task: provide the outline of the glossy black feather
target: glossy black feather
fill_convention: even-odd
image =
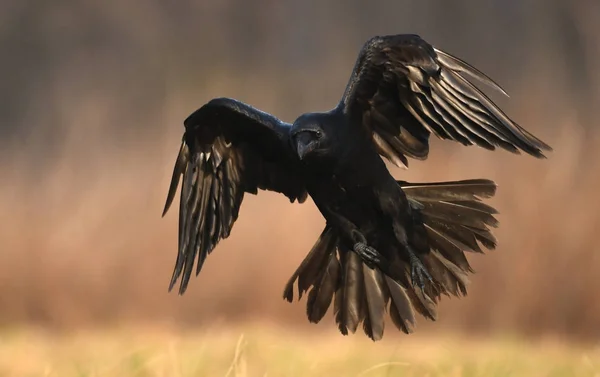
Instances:
[[[326,313],[330,306],[335,293],[339,284],[340,272],[340,265],[335,253],[330,253],[322,266],[320,273],[308,295],[307,302],[307,312],[308,320],[312,323],[318,323]]]
[[[468,63],[431,45],[416,35],[389,35],[374,37],[367,41],[361,50],[341,101],[344,111],[353,114],[365,114],[368,119],[385,112],[377,111],[383,104],[396,107],[396,112],[404,112],[418,122],[421,134],[430,132],[440,138],[453,140],[466,145],[475,145],[491,150],[499,147],[514,153],[520,150],[539,158],[544,157],[543,151],[552,150],[548,145],[532,135],[512,120],[484,94],[461,75],[465,74],[506,94],[504,90],[489,77]],[[376,134],[383,133],[383,123],[389,133],[389,123],[369,119],[364,123]],[[380,153],[398,166],[403,151],[396,150],[398,156],[391,156],[381,148]],[[407,124],[395,123],[395,134],[406,132]],[[425,142],[421,155],[427,155],[427,135],[420,138]],[[392,92],[389,87],[397,87],[397,93]],[[410,133],[414,132],[414,124]]]
[[[363,302],[366,308],[364,311],[366,315],[363,324],[363,329],[366,335],[373,340],[379,340],[383,337],[384,327],[384,316],[386,309],[386,304],[388,300],[388,293],[386,288],[384,275],[379,270],[370,268],[363,264],[362,267],[364,278],[365,293]]]
[[[282,193],[292,200],[303,201],[307,195],[301,175],[297,173],[294,156],[288,148],[288,135],[290,126],[274,117],[235,100],[220,98],[211,101],[190,115],[184,122],[185,132],[179,154],[175,164],[163,215],[170,207],[182,174],[183,184],[180,203],[179,250],[169,290],[171,290],[178,279],[182,276],[179,293],[184,294],[196,261],[196,275],[200,271],[207,256],[222,239],[228,237],[238,216],[244,193],[256,193],[258,189],[269,190]]]
[[[385,276],[385,279],[389,293],[390,299],[389,311],[391,319],[397,328],[407,334],[412,333],[416,325],[416,320],[414,310],[407,292],[407,288],[403,286],[388,276]]]
[[[491,230],[498,225],[495,208],[481,201],[495,196],[496,186],[491,180],[477,179],[445,182],[411,183],[394,179],[381,158],[408,168],[408,158],[424,160],[429,156],[429,135],[491,150],[501,148],[517,154],[522,151],[539,158],[551,148],[513,121],[464,76],[470,77],[505,93],[492,79],[466,62],[434,47],[414,34],[373,37],[362,47],[342,99],[335,108],[327,112],[302,114],[291,124],[234,99],[214,98],[184,120],[185,130],[174,167],[162,216],[171,208],[180,181],[178,249],[169,290],[180,280],[179,293],[185,293],[194,269],[199,274],[208,256],[231,231],[239,215],[244,195],[265,190],[281,193],[291,201],[304,202],[309,195],[327,223],[323,232],[285,286],[283,297],[292,303],[296,282],[299,300],[307,291],[306,314],[309,322],[320,322],[333,304],[335,322],[343,335],[355,333],[361,324],[365,334],[374,341],[383,337],[387,312],[397,330],[410,334],[415,328],[418,314],[429,320],[437,320],[437,304],[442,296],[461,296],[466,294],[471,270],[467,253],[495,249],[497,241]],[[422,287],[411,278],[412,268],[417,265],[425,269],[432,278]],[[379,253],[379,262],[374,263],[358,252],[367,245]]]
[[[294,297],[293,290],[294,284],[298,279],[298,295],[299,299],[314,284],[319,274],[321,269],[329,255],[335,253],[338,240],[336,232],[330,226],[326,226],[321,235],[315,243],[310,251],[292,276],[288,281],[285,287],[283,296],[288,302],[292,302]]]
[[[339,256],[341,261],[341,279],[335,294],[335,300],[334,304],[335,312],[335,319],[339,329],[343,335],[348,335],[348,333],[354,333],[362,320],[363,320],[361,306],[365,294],[364,277],[362,268],[363,264],[359,256],[355,253],[342,249]]]

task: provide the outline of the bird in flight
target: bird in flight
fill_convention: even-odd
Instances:
[[[491,150],[499,148],[540,158],[551,148],[512,120],[467,78],[476,79],[506,94],[492,79],[461,59],[434,47],[416,34],[373,36],[362,47],[340,102],[328,112],[302,114],[291,124],[232,98],[215,98],[191,114],[184,122],[185,129],[163,212],[163,217],[171,205],[181,178],[182,182],[179,209],[178,251],[169,292],[180,277],[179,294],[185,293],[195,263],[197,276],[207,256],[221,240],[228,237],[237,218],[245,194],[266,190],[282,193],[292,202],[303,203],[309,195],[326,221],[323,232],[284,288],[284,298],[292,303],[297,282],[298,300],[307,292],[307,318],[312,323],[319,323],[333,303],[335,320],[342,334],[355,333],[361,322],[365,335],[376,341],[383,337],[385,312],[399,330],[408,333],[414,331],[416,313],[432,320],[437,319],[436,307],[441,295],[464,296],[471,268],[464,253],[496,248],[496,240],[490,229],[497,226],[494,208],[481,201],[495,194],[496,185],[492,180],[474,179],[448,182],[412,183],[396,180],[387,169],[383,157],[397,166],[408,167],[408,158],[424,160],[428,157],[430,135]]]

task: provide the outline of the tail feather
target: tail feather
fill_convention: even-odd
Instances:
[[[494,195],[497,187],[493,181],[484,179],[473,179],[469,180],[447,182],[417,183],[398,181],[414,209],[420,213],[421,218],[429,233],[436,233],[460,249],[469,251],[482,252],[481,248],[475,241],[479,241],[485,248],[494,249],[497,242],[488,227],[494,228],[498,226],[498,222],[494,216],[498,211],[494,208],[481,202],[481,198],[489,198]],[[450,246],[437,245],[442,249],[446,249]],[[444,251],[438,249],[443,255]],[[455,264],[455,260],[450,260]]]
[[[443,256],[466,271],[472,272],[472,269],[461,247],[462,244],[442,230],[434,228],[427,224],[424,224],[429,239],[429,243],[432,248],[441,252]]]
[[[469,227],[465,226],[466,229],[470,230],[479,242],[486,248],[492,250],[496,248],[497,244],[497,240],[495,236],[488,230],[483,230]]]
[[[466,272],[433,250],[430,254],[433,256],[443,264],[448,272],[452,275],[455,284],[457,284],[452,288],[456,287],[458,289],[451,292],[454,296],[458,296],[458,290],[462,295],[466,295],[467,293],[466,287],[468,286],[470,282]]]
[[[447,201],[421,201],[422,207],[421,212],[424,217],[440,220],[447,223],[464,225],[480,229],[485,229],[489,226],[493,227],[497,227],[498,223],[493,214],[475,209],[471,207]]]
[[[416,311],[425,318],[433,321],[437,320],[437,313],[436,302],[432,298],[424,294],[419,290],[412,287],[406,291],[413,306]]]
[[[297,279],[299,300],[305,292],[314,284],[317,278],[321,273],[327,257],[332,253],[335,253],[337,242],[337,236],[334,230],[327,225],[312,248],[287,283],[284,290],[284,298],[289,302],[293,301],[293,286]]]
[[[423,260],[440,292],[432,292],[431,298],[438,299],[440,294],[449,294],[455,296],[466,295],[469,281],[466,274],[474,272],[466,257],[465,252],[483,252],[479,243],[490,250],[496,247],[496,241],[490,230],[498,226],[498,222],[494,216],[497,212],[495,208],[481,202],[481,198],[489,198],[495,194],[496,186],[493,181],[481,179],[446,182],[416,183],[398,182],[407,196],[411,205],[417,221],[423,224],[429,241],[430,251],[423,256]]]
[[[335,319],[340,331],[344,335],[348,335],[349,332],[354,333],[365,316],[364,312],[361,308],[365,293],[364,294],[365,287],[362,266],[363,264],[358,254],[342,249],[339,254],[340,259],[342,262],[342,277],[341,282],[335,294],[334,310],[335,312]]]
[[[426,294],[436,301],[439,299],[441,294],[448,296],[463,296],[467,294],[467,287],[469,283],[467,272],[453,263],[447,258],[434,249],[423,257],[423,262],[430,273],[436,284],[426,287]]]
[[[468,201],[457,200],[453,203],[466,207],[470,207],[471,209],[480,211],[483,213],[494,215],[492,214],[498,214],[498,211],[494,208],[482,202],[472,200]]]
[[[379,340],[382,338],[384,329],[384,319],[388,297],[387,287],[384,280],[384,275],[378,270],[369,268],[362,263],[362,268],[364,276],[365,289],[364,304],[367,312],[363,325],[363,329],[366,335],[373,340]]]
[[[492,181],[481,179],[449,182],[419,183],[399,182],[411,205],[415,222],[422,225],[430,248],[429,252],[422,255],[423,262],[433,279],[435,284],[426,284],[425,294],[418,288],[413,287],[409,278],[409,266],[403,262],[405,273],[393,279],[379,271],[368,268],[356,253],[352,252],[341,243],[336,232],[327,226],[311,250],[286,285],[283,298],[293,302],[293,285],[298,280],[299,298],[310,289],[307,302],[307,315],[310,322],[317,323],[322,319],[333,302],[335,320],[341,334],[355,333],[361,323],[365,334],[374,341],[383,338],[385,313],[388,312],[395,327],[407,334],[413,332],[416,325],[416,313],[430,320],[437,320],[437,303],[441,295],[456,296],[467,295],[468,275],[472,271],[464,252],[483,252],[482,248],[495,249],[497,242],[490,230],[498,224],[494,216],[497,212],[494,208],[481,202],[481,198],[489,198],[495,194],[496,186]]]
[[[425,201],[430,200],[437,201],[456,200],[471,201],[478,201],[482,198],[489,198],[495,195],[497,186],[493,181],[485,179],[472,179],[465,180],[442,182],[418,183],[411,183],[404,181],[397,181],[406,195],[418,201]]]
[[[480,246],[477,242],[477,239],[474,233],[465,227],[458,224],[449,224],[436,220],[430,219],[427,224],[424,224],[426,228],[430,232],[438,234],[445,239],[444,234],[450,237],[454,241],[453,243],[463,250],[482,253],[483,252]]]
[[[335,292],[339,286],[340,264],[335,254],[336,253],[330,253],[325,263],[325,268],[323,268],[319,277],[308,294],[307,303],[307,312],[308,320],[312,323],[317,323],[324,317],[330,306]]]
[[[386,275],[385,278],[390,298],[389,312],[393,323],[400,330],[407,334],[412,333],[414,330],[416,322],[414,310],[407,292],[407,289],[391,278]]]

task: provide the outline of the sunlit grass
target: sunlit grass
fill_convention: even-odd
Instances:
[[[511,340],[461,340],[457,338],[416,335],[391,337],[375,344],[361,336],[346,337],[333,333],[322,335],[293,333],[259,327],[238,329],[195,331],[189,333],[152,330],[92,332],[56,335],[33,331],[3,332],[0,338],[0,376],[58,376],[62,377],[97,376],[174,376],[392,376],[578,376],[600,376],[600,349],[570,346],[554,342],[528,343]]]

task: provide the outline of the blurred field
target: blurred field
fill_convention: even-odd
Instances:
[[[161,376],[177,377],[192,376],[230,376],[234,377],[257,376],[341,376],[453,376],[573,377],[600,376],[600,347],[569,346],[550,340],[531,343],[512,339],[489,340],[473,339],[469,340],[444,337],[413,336],[410,340],[392,337],[379,343],[373,343],[363,338],[348,338],[292,333],[259,325],[252,327],[221,329],[208,329],[204,331],[178,332],[154,329],[150,331],[81,332],[59,335],[40,332],[22,332],[3,334],[0,338],[0,376],[106,377]]]
[[[4,0],[0,6],[1,67],[5,73],[0,90],[0,376],[151,376],[226,375],[232,363],[236,367],[228,376],[357,375],[382,363],[396,363],[367,372],[362,376],[391,375],[438,376],[598,376],[600,327],[600,250],[597,237],[600,226],[600,133],[598,126],[600,95],[600,3],[592,0],[372,1],[216,1],[136,4],[116,1],[66,0],[55,2]],[[468,257],[475,270],[467,298],[442,300],[436,324],[419,318],[415,335],[395,335],[390,322],[382,343],[372,343],[362,334],[347,339],[337,334],[331,310],[319,325],[307,324],[304,301],[288,304],[282,298],[282,288],[325,225],[311,202],[291,205],[283,196],[262,192],[257,196],[247,195],[230,238],[220,243],[183,296],[166,292],[176,255],[177,204],[164,219],[160,216],[186,116],[213,97],[232,96],[291,122],[301,112],[326,110],[339,101],[361,45],[370,35],[416,32],[437,46],[469,61],[495,79],[511,94],[510,100],[489,93],[511,117],[555,148],[546,161],[433,140],[428,161],[410,161],[410,170],[392,170],[397,178],[410,181],[433,181],[478,178],[494,179],[500,188],[491,203],[500,211],[497,251]],[[234,350],[242,332],[245,344],[238,359]]]

